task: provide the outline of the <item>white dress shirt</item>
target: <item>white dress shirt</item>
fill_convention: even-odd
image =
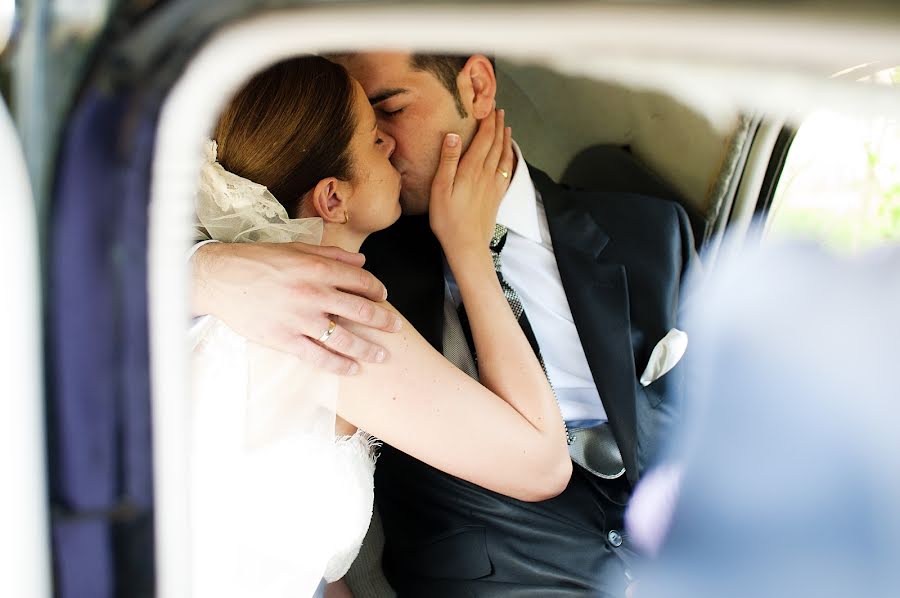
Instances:
[[[562,283],[552,244],[546,215],[540,195],[535,188],[520,150],[514,142],[517,165],[508,190],[499,208],[497,222],[508,228],[508,237],[501,254],[501,266],[504,278],[518,294],[535,335],[551,382],[556,392],[564,419],[570,427],[590,427],[608,420],[597,390],[579,337]],[[458,287],[445,261],[445,277],[450,293],[458,306],[461,300]]]

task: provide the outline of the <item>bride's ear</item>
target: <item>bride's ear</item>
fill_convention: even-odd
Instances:
[[[321,217],[326,223],[346,223],[349,218],[349,209],[347,200],[350,195],[350,184],[333,177],[320,180],[311,193],[309,201],[317,216]]]

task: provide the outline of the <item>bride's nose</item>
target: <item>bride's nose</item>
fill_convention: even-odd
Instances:
[[[396,143],[393,137],[382,131],[379,131],[379,137],[381,142],[380,146],[382,150],[389,159],[394,152],[396,145]]]

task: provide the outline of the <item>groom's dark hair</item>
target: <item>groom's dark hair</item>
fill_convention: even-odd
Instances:
[[[410,59],[412,69],[431,73],[453,96],[457,111],[460,117],[464,118],[468,116],[457,85],[457,78],[470,56],[423,54],[413,53]]]
[[[349,147],[357,122],[353,112],[354,94],[353,82],[343,67],[318,56],[305,56],[281,61],[253,77],[236,95],[222,113],[215,131],[215,139],[218,145],[218,160],[226,170],[266,187],[285,208],[290,217],[299,217],[303,197],[322,179],[333,176],[341,180],[352,180],[353,168]]]
[[[457,111],[461,118],[466,118],[468,115],[462,100],[457,83],[457,77],[472,55],[427,54],[413,53],[410,59],[410,65],[413,69],[431,73],[453,96]],[[496,66],[493,57],[488,56],[492,66]]]

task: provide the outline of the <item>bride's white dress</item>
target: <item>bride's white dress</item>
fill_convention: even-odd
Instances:
[[[293,357],[247,341],[213,316],[197,319],[189,333],[192,351],[192,431],[190,507],[192,596],[196,597],[311,597],[323,578],[331,582],[343,576],[357,555],[373,512],[374,441],[362,430],[348,437],[335,437],[335,404],[340,380]],[[203,170],[198,204],[198,221],[220,241],[246,240],[246,230],[252,230],[254,240],[298,240],[319,242],[321,222],[288,219],[285,214],[274,214],[281,206],[261,187],[226,172],[215,161],[215,145]]]
[[[320,401],[327,403],[336,391],[337,378],[308,367],[292,357],[254,347],[213,317],[195,325],[191,333],[193,344],[193,386],[192,517],[195,596],[279,596],[310,597],[322,578],[331,582],[342,577],[356,557],[372,516],[374,462],[372,440],[363,430],[349,437],[334,437],[334,417],[318,407]],[[248,386],[255,368],[269,366],[282,360],[294,361],[295,371],[276,377],[293,390],[290,395],[256,397]],[[318,432],[330,424],[330,437]],[[289,404],[291,394],[298,404]]]

